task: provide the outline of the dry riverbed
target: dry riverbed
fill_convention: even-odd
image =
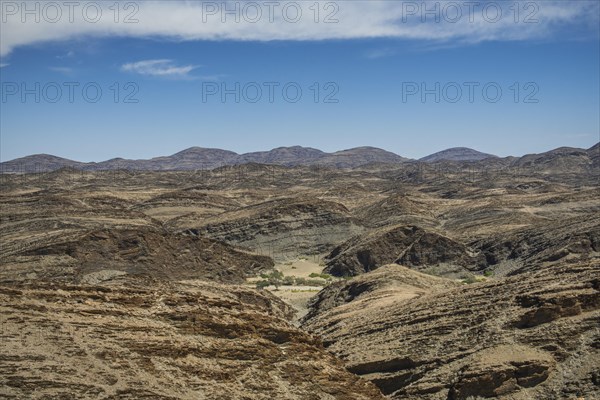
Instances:
[[[306,314],[308,310],[307,306],[308,300],[321,290],[325,286],[339,279],[322,273],[323,266],[312,260],[301,258],[294,261],[284,263],[276,265],[274,274],[263,274],[262,276],[250,278],[248,280],[249,285],[260,287],[261,281],[264,286],[263,289],[269,290],[275,295],[294,307],[297,312],[296,321],[300,320]],[[277,282],[281,283],[277,285],[266,285],[267,282]]]

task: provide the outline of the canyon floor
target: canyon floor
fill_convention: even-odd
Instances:
[[[351,168],[247,164],[202,171],[81,171],[67,168],[36,174],[2,174],[0,196],[0,397],[10,399],[404,399],[600,399],[600,219],[599,158],[595,152],[563,150],[543,157],[521,159],[518,164],[496,159],[467,162],[372,164]]]

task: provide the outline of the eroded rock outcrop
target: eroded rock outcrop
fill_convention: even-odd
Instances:
[[[415,296],[411,281],[417,282],[417,272],[398,266],[387,266],[322,291],[313,301],[312,310],[304,321],[305,328],[322,336],[329,350],[343,359],[350,370],[375,383],[384,393],[395,399],[466,399],[470,397],[496,397],[509,399],[596,398],[600,395],[598,368],[600,364],[600,263],[597,259],[584,263],[562,264],[488,282],[449,288],[431,285]],[[404,268],[405,284],[398,285],[398,268]],[[358,296],[347,296],[356,286],[366,289]],[[392,285],[383,284],[386,273]]]
[[[346,207],[339,203],[305,196],[276,199],[216,216],[202,221],[186,230],[195,234],[220,240],[235,245],[247,247],[264,254],[268,254],[278,259],[285,259],[290,256],[318,254],[331,250],[337,244],[364,230]]]
[[[491,267],[501,269],[506,265],[513,265],[512,269],[507,267],[507,274],[512,275],[534,270],[554,264],[559,263],[588,260],[600,257],[600,212],[590,210],[587,216],[566,217],[556,221],[551,221],[522,229],[509,233],[496,234],[472,244],[473,246],[478,248],[485,257]]]
[[[337,247],[326,257],[326,271],[337,276],[353,276],[376,269],[387,264],[396,263],[416,268],[416,269],[435,266],[442,264],[449,266],[451,270],[474,270],[483,269],[486,265],[484,256],[480,254],[474,254],[464,245],[452,239],[437,233],[415,226],[396,226],[370,232],[366,235],[356,236]]]
[[[166,283],[153,280],[135,281],[116,279],[102,286],[63,285],[46,283],[0,287],[0,334],[2,338],[0,357],[0,398],[155,399],[324,399],[384,399],[373,385],[348,372],[335,357],[323,350],[320,341],[286,322],[292,309],[267,292],[197,281]]]
[[[48,237],[3,260],[3,267],[0,273],[0,280],[13,282],[43,278],[73,283],[86,280],[87,274],[96,274],[104,270],[114,270],[133,275],[149,275],[167,280],[188,279],[207,279],[223,282],[240,283],[248,276],[254,276],[260,271],[271,269],[274,264],[270,257],[253,254],[216,240],[177,233],[168,232],[156,227],[140,227],[136,229],[118,229],[77,232],[73,235],[65,234],[59,237]]]

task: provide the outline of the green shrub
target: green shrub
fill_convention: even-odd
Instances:
[[[463,277],[462,282],[466,284],[472,284],[477,282],[477,280],[475,276],[471,275],[469,276]]]
[[[323,279],[328,280],[332,278],[331,275],[325,273],[319,274],[321,273],[312,273],[308,276],[311,278],[319,278]]]
[[[282,282],[283,285],[290,286],[294,285],[295,281],[294,277],[290,276],[285,276]]]
[[[270,282],[266,280],[256,281],[256,288],[259,290],[261,290],[265,288],[266,287],[270,286]]]
[[[282,279],[284,278],[284,274],[280,271],[276,270],[272,272],[270,276],[273,279]]]

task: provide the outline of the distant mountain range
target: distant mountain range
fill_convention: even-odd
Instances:
[[[255,152],[240,154],[227,150],[193,147],[169,156],[158,157],[150,159],[134,160],[116,158],[105,161],[85,163],[45,154],[32,155],[0,163],[0,173],[15,173],[48,172],[67,167],[90,171],[123,169],[164,171],[213,169],[218,167],[254,163],[287,166],[317,166],[341,168],[354,168],[370,164],[384,163],[389,164],[397,164],[416,161],[379,148],[369,147],[361,147],[329,153],[313,148],[295,146],[275,148],[269,151]],[[556,162],[556,158],[576,160],[580,163],[597,164],[600,156],[600,148],[598,144],[589,149],[559,148],[546,153],[527,155],[520,158],[510,157],[503,159],[493,155],[462,147],[447,149],[422,158],[418,161],[427,163],[446,162],[480,162],[487,159],[498,160],[511,160],[510,165],[523,166],[554,164],[560,168],[561,162]]]
[[[117,158],[95,163],[84,163],[45,154],[33,155],[5,162],[0,163],[0,172],[45,172],[67,167],[85,170],[110,170],[119,169],[164,171],[171,170],[188,170],[211,169],[225,166],[255,163],[288,166],[308,166],[315,165],[327,167],[346,168],[352,168],[371,163],[402,163],[410,160],[395,154],[375,147],[362,147],[331,153],[327,153],[317,149],[298,146],[291,147],[281,147],[268,151],[239,154],[227,150],[193,147],[169,156],[155,158],[144,160],[133,160]]]

